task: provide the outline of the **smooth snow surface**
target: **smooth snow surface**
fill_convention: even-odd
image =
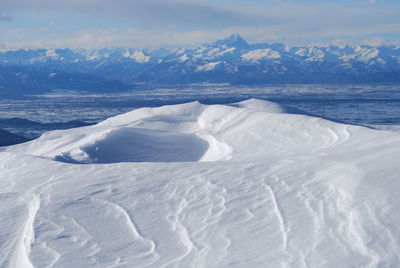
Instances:
[[[0,155],[0,267],[12,268],[39,267],[288,267],[400,267],[400,165],[400,132],[382,131],[341,124],[303,115],[290,114],[277,104],[254,99],[230,105],[203,105],[197,102],[157,108],[144,108],[111,118],[94,126],[49,132],[32,142],[4,148]]]

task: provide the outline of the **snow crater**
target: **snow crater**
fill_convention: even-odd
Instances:
[[[61,162],[76,164],[106,164],[128,162],[210,162],[223,161],[231,159],[232,148],[228,144],[221,140],[209,129],[207,116],[202,116],[207,107],[196,102],[176,106],[172,108],[167,106],[156,109],[140,109],[112,118],[93,126],[62,131],[54,131],[46,133],[40,138],[32,142],[18,146],[13,150],[20,150],[33,155]]]
[[[200,161],[210,147],[207,141],[193,134],[175,133],[148,129],[132,128],[120,128],[109,133],[102,139],[96,140],[91,144],[82,147],[78,150],[66,152],[56,156],[54,159],[61,162],[78,163],[107,163],[130,162],[195,162]]]

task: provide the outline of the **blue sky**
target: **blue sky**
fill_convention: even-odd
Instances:
[[[66,47],[77,48],[167,46],[181,46],[194,45],[223,38],[233,33],[238,33],[251,42],[282,42],[292,45],[300,45],[358,43],[374,45],[400,43],[400,0],[394,0],[278,0],[144,0],[2,0],[0,6],[0,49],[37,48],[59,48]]]

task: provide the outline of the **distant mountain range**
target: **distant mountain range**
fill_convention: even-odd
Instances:
[[[26,138],[16,134],[11,133],[7,131],[0,129],[0,147],[5,146],[13,145],[16,144],[28,141],[29,139]]]
[[[250,44],[238,35],[232,35],[225,39],[193,48],[169,49],[138,49],[124,48],[89,50],[54,49],[20,50],[0,53],[0,95],[13,95],[42,93],[51,90],[60,89],[108,92],[130,89],[141,83],[166,84],[217,83],[244,84],[302,84],[325,83],[400,83],[400,47],[394,46],[332,46],[290,47],[284,44],[272,44],[262,43]]]

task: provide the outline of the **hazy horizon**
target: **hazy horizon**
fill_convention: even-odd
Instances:
[[[114,2],[107,0],[67,1],[51,1],[3,0],[0,9],[0,50],[13,50],[23,48],[91,48],[126,47],[172,47],[191,46],[213,41],[238,33],[251,43],[260,42],[280,42],[290,45],[363,44],[372,45],[392,44],[399,45],[400,25],[398,19],[400,12],[400,2],[392,0],[319,1],[313,0],[282,0],[254,1],[250,4],[244,0],[225,1],[227,0],[187,1],[171,0],[131,1],[125,0]]]

